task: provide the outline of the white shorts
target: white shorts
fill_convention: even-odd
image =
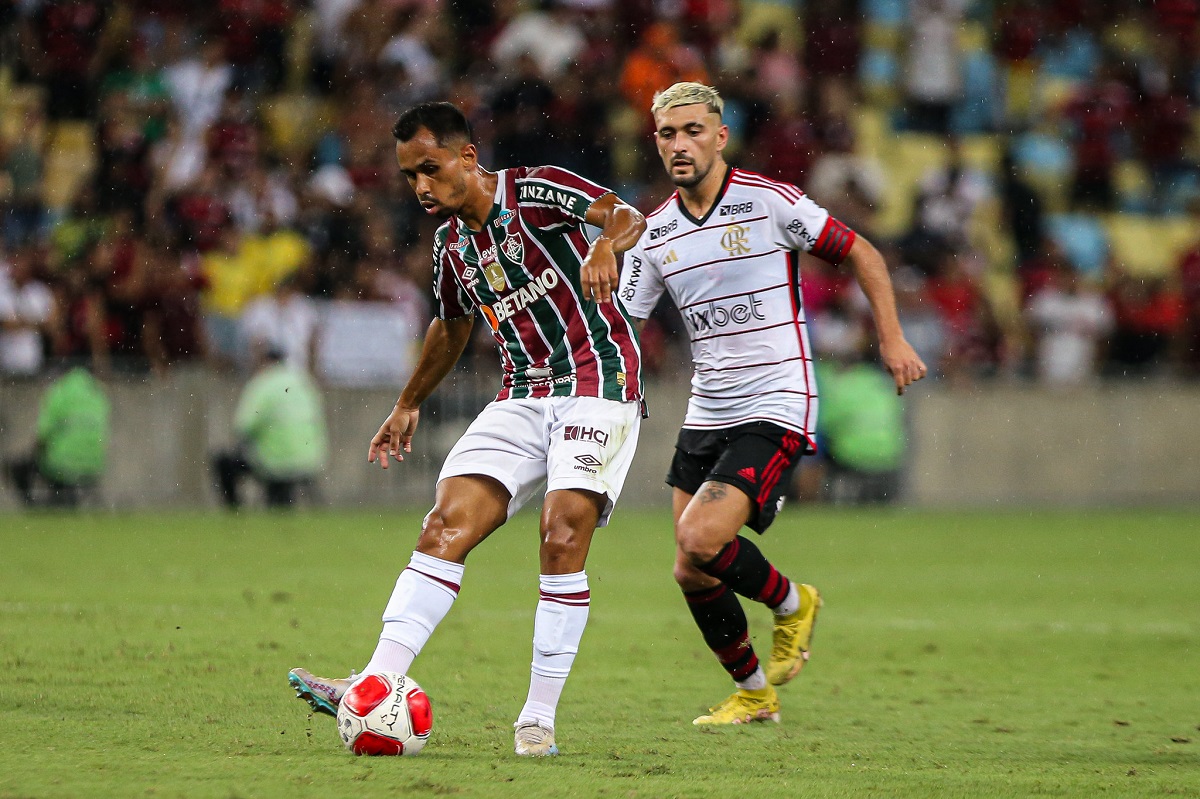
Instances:
[[[619,402],[600,398],[569,396],[495,401],[486,406],[448,454],[439,475],[439,482],[449,477],[478,474],[501,481],[511,496],[507,514],[511,518],[534,494],[545,481],[546,490],[581,489],[605,495],[608,499],[597,526],[606,526],[634,457],[642,415],[638,402]]]

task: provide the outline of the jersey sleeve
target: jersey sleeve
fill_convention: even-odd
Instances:
[[[619,281],[618,296],[632,317],[643,319],[649,318],[664,290],[665,286],[660,268],[648,258],[640,242],[624,254],[624,259]]]
[[[443,237],[439,234],[435,239],[433,251],[435,314],[440,320],[448,320],[465,316],[471,312],[472,304],[455,275]]]
[[[612,191],[590,181],[568,170],[551,166],[543,166],[529,169],[523,177],[518,177],[516,181],[518,203],[536,211],[540,228],[564,224],[577,224],[583,222],[587,212],[593,202]]]
[[[795,202],[789,203],[782,199],[777,206],[775,219],[778,233],[787,247],[804,251],[835,265],[840,264],[849,252],[856,237],[856,232],[830,215],[828,211],[806,195],[802,195]]]

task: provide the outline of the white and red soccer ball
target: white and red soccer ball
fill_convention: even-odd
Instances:
[[[432,711],[428,697],[415,681],[403,674],[384,672],[365,676],[351,687],[340,700],[337,716],[338,733],[346,747],[358,755],[417,755],[425,745],[432,728]]]

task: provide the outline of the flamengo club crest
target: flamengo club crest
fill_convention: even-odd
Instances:
[[[732,224],[727,226],[721,240],[721,246],[731,255],[741,255],[750,252],[750,246],[748,241],[749,227],[744,225]]]

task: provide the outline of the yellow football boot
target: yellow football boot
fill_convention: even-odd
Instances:
[[[823,603],[817,588],[806,584],[796,584],[800,597],[800,606],[795,613],[785,616],[776,616],[773,633],[773,645],[769,662],[765,670],[769,682],[776,686],[785,684],[797,675],[809,658],[811,641],[818,612]]]
[[[780,705],[776,691],[769,685],[762,689],[754,690],[741,689],[711,709],[708,714],[700,716],[693,720],[693,725],[713,725],[736,724],[765,721],[778,722]]]

